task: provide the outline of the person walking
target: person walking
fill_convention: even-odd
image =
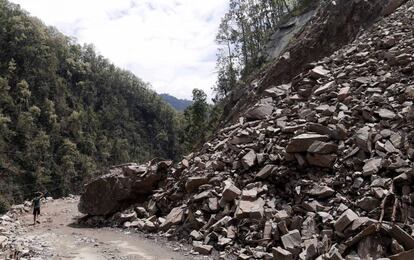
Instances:
[[[37,222],[38,223],[40,224],[40,220],[39,222],[38,218],[40,214],[40,201],[43,196],[43,193],[40,192],[36,192],[36,196],[33,200],[32,202],[33,208],[34,224],[35,226]]]

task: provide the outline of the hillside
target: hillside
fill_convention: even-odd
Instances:
[[[302,65],[294,75],[285,75],[285,84],[259,85],[262,89],[235,121],[220,130],[199,150],[185,157],[175,165],[170,161],[154,160],[145,165],[129,164],[109,169],[106,175],[90,183],[80,200],[79,209],[90,216],[87,223],[113,225],[156,233],[192,243],[195,253],[210,255],[217,259],[413,259],[414,251],[413,224],[413,160],[414,40],[414,1],[409,1],[394,12],[384,12],[384,0],[372,1],[352,1],[353,9],[344,15],[355,19],[340,19],[339,28],[350,28],[349,34],[333,53]],[[308,36],[325,25],[324,19],[333,20],[329,15],[315,18],[304,33]],[[317,48],[323,34],[318,34],[313,38],[302,38],[310,48]],[[371,5],[369,22],[356,18],[365,13]],[[109,196],[101,200],[98,194],[114,192],[120,197]],[[337,1],[327,8],[339,8],[348,1]],[[270,68],[264,75],[268,80],[274,68]],[[310,50],[302,43],[302,53]],[[122,181],[132,183],[127,187],[121,185]]]
[[[176,158],[180,153],[176,116],[176,112],[141,80],[129,72],[119,69],[95,51],[91,45],[80,46],[73,40],[59,33],[55,28],[47,27],[38,19],[31,17],[17,6],[4,0],[0,0],[0,174],[0,193],[11,198],[21,198],[31,196],[35,190],[47,191],[56,196],[79,191],[84,180],[103,167],[130,161],[146,161],[153,157]]]
[[[160,95],[164,101],[171,105],[174,109],[180,112],[182,112],[187,108],[192,105],[193,102],[190,100],[183,99],[179,99],[175,97],[168,94],[160,94]]]

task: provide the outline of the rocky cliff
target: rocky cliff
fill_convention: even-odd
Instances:
[[[238,121],[222,129],[199,152],[189,155],[176,165],[169,167],[166,179],[146,202],[134,204],[129,208],[108,218],[94,217],[94,221],[116,223],[125,227],[158,233],[167,237],[183,238],[193,243],[194,253],[209,254],[213,251],[223,259],[341,259],[414,259],[414,248],[412,208],[414,165],[414,54],[414,0],[409,2],[385,18],[380,19],[351,43],[336,51],[331,55],[309,64],[308,52],[318,52],[312,57],[323,57],[324,53],[334,50],[338,43],[323,31],[308,30],[302,33],[298,45],[291,47],[279,61],[265,72],[256,90],[255,105],[246,107]],[[367,25],[388,10],[377,1],[336,1],[337,5],[350,4],[352,8],[344,11],[346,19],[360,19]],[[360,26],[354,27],[345,22],[334,30],[348,39],[359,31]],[[312,32],[317,34],[320,41],[301,50]],[[356,9],[359,4],[373,9]],[[331,43],[328,51],[321,47]],[[283,70],[280,62],[288,62]],[[332,20],[335,13],[326,13]]]

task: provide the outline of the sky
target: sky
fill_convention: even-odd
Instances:
[[[68,36],[76,38],[78,43],[92,43],[98,52],[118,66],[131,71],[137,76],[150,84],[157,93],[167,93],[180,98],[192,99],[192,88],[199,88],[204,90],[210,99],[213,95],[212,90],[216,80],[215,67],[217,46],[215,42],[215,36],[221,19],[228,7],[228,0],[61,0],[11,0],[11,2],[18,4],[32,15],[39,18],[48,25],[55,27]]]

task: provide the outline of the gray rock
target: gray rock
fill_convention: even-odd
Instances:
[[[316,141],[328,141],[330,136],[317,134],[309,133],[305,133],[307,134],[302,134],[291,139],[291,140],[286,149],[287,153],[293,153],[306,152],[312,144]]]
[[[336,231],[339,232],[343,232],[354,220],[358,219],[358,215],[353,211],[350,209],[348,209],[338,218],[334,225]]]
[[[255,201],[244,200],[240,200],[237,208],[235,213],[235,217],[239,219],[247,218],[256,219],[262,219],[264,216],[264,209],[265,201],[261,198],[260,198]]]

